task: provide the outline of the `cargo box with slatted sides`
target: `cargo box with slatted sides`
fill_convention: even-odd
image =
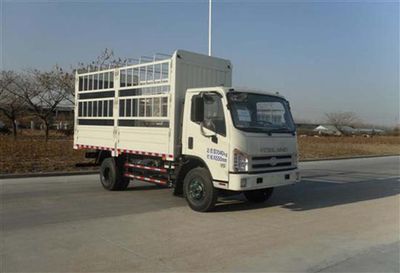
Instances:
[[[75,112],[74,149],[88,149],[87,155],[93,157],[100,166],[100,178],[102,186],[108,190],[125,190],[134,179],[174,188],[174,193],[185,197],[190,207],[197,211],[214,210],[219,195],[242,191],[250,202],[264,202],[271,196],[274,187],[291,184],[301,180],[297,167],[297,152],[296,133],[288,101],[281,95],[270,92],[232,87],[232,66],[231,61],[178,49],[172,55],[158,54],[151,58],[140,58],[137,64],[127,66],[76,74],[75,87]]]

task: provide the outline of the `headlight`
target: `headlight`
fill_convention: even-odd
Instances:
[[[237,149],[235,149],[234,152],[234,160],[233,167],[234,171],[239,172],[248,171],[248,156],[244,153]]]

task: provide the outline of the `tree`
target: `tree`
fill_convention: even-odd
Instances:
[[[53,67],[52,74],[53,86],[56,86],[57,89],[62,90],[65,92],[65,100],[70,102],[70,103],[74,104],[75,82],[74,78],[74,74],[72,73],[67,72],[57,65]]]
[[[18,74],[12,71],[1,71],[0,80],[0,112],[9,120],[12,125],[14,139],[18,138],[17,137],[17,119],[23,114],[26,109],[26,105],[24,100],[21,96],[22,90],[18,87],[23,84],[24,79]]]
[[[327,121],[330,124],[335,126],[338,130],[342,131],[342,127],[345,126],[353,126],[358,123],[360,122],[360,120],[354,112],[333,112],[329,113],[326,113]]]
[[[42,120],[45,126],[45,135],[46,141],[48,141],[51,122],[53,116],[58,106],[62,103],[70,103],[74,104],[75,88],[75,81],[74,72],[77,71],[80,73],[127,65],[132,61],[132,59],[116,57],[113,50],[105,48],[95,60],[87,64],[80,62],[70,73],[57,65],[51,70],[45,72],[37,70],[30,70],[24,73],[17,73],[9,71],[2,71],[0,85],[0,110],[6,117],[12,121],[15,137],[17,133],[16,128],[16,119],[23,109],[28,109],[37,117]]]
[[[63,87],[66,91],[68,95],[66,99],[74,105],[75,89],[75,80],[74,76],[75,72],[82,73],[99,70],[124,66],[130,64],[134,59],[117,57],[112,49],[105,48],[96,58],[96,59],[88,63],[83,62],[79,62],[75,67],[72,67],[72,73],[68,73],[61,68],[57,66],[55,68],[58,72],[58,84]]]
[[[123,66],[128,65],[135,59],[117,57],[112,49],[106,48],[96,57],[96,59],[88,63],[83,62],[79,62],[77,66],[78,67],[73,68],[73,70],[79,72],[77,73],[82,73],[110,68],[120,67]]]
[[[25,99],[36,116],[42,120],[45,126],[45,140],[48,141],[49,135],[49,131],[52,119],[55,112],[60,103],[65,102],[68,100],[71,91],[68,84],[64,82],[66,75],[62,70],[62,69],[56,66],[52,71],[43,72],[36,70],[30,71],[34,82],[34,87],[25,94]]]
[[[30,111],[44,123],[45,127],[45,140],[48,142],[50,125],[55,111],[59,104],[66,101],[69,94],[68,86],[65,86],[62,80],[65,74],[57,65],[53,70],[45,72],[37,70],[31,70],[24,74],[21,81],[16,81],[17,89],[11,91],[12,94],[24,101]]]

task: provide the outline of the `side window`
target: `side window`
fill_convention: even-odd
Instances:
[[[206,128],[211,130],[215,130],[216,133],[221,135],[226,136],[226,127],[224,115],[223,106],[221,99],[217,94],[210,95],[204,96],[204,118],[203,123]]]

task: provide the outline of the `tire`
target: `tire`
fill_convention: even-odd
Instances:
[[[121,170],[118,166],[115,159],[111,157],[104,159],[101,165],[100,170],[100,180],[103,187],[108,190],[113,191],[124,190],[128,187],[130,180],[124,177],[123,176]]]
[[[215,207],[218,195],[218,191],[213,185],[211,176],[208,170],[204,168],[198,167],[197,168],[190,170],[187,174],[184,179],[183,186],[184,195],[191,209],[200,212],[212,211]]]
[[[270,198],[273,192],[274,188],[268,188],[264,189],[254,190],[249,191],[245,191],[243,192],[247,200],[254,203],[260,203],[264,202]]]

